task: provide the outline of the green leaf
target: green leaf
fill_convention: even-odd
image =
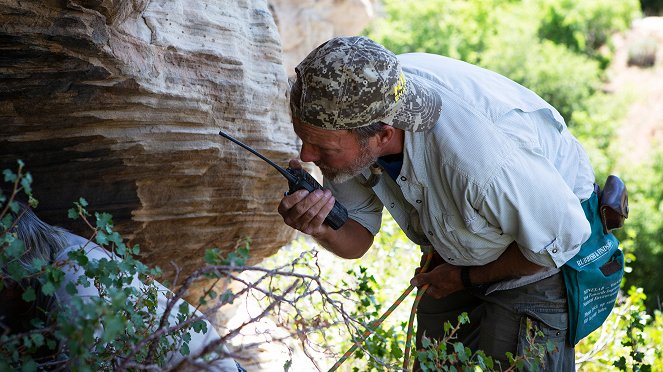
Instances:
[[[198,320],[194,322],[193,321],[192,326],[193,330],[197,333],[206,333],[207,331],[207,325],[205,321],[201,320]]]
[[[74,250],[68,252],[68,258],[74,261],[83,267],[86,267],[89,262],[89,259],[82,248]]]
[[[6,214],[5,216],[0,219],[1,228],[4,230],[8,230],[11,226],[13,223],[13,219],[11,215],[10,214]],[[6,233],[3,232],[3,234],[0,238],[0,243],[1,243],[10,237],[13,237],[13,235]],[[2,204],[2,201],[0,201],[0,204]]]
[[[78,212],[74,208],[70,208],[69,210],[68,208],[68,218],[73,219],[77,219],[79,216]]]
[[[179,306],[179,314],[186,315],[188,315],[190,311],[189,304],[185,302],[182,302]]]
[[[36,362],[34,360],[30,359],[23,361],[23,363],[21,367],[21,371],[26,372],[30,372],[38,370],[38,366]]]
[[[24,174],[20,181],[20,183],[23,188],[24,192],[28,195],[32,193],[31,185],[32,181],[32,177],[30,173],[25,173],[27,174]]]
[[[515,360],[513,353],[509,352],[506,352],[505,354],[507,358],[509,364],[514,364]]]
[[[465,348],[463,344],[459,342],[455,342],[457,343],[454,343],[454,350],[456,353],[459,361],[465,363],[468,359],[468,357],[465,351]]]
[[[427,349],[428,348],[431,346],[431,340],[427,337],[424,336],[422,339],[422,347]]]
[[[8,256],[12,258],[17,258],[21,256],[25,251],[25,245],[22,240],[17,239],[13,239],[9,244],[5,251]]]
[[[29,274],[21,264],[17,261],[11,261],[13,262],[9,262],[6,266],[7,271],[11,278],[18,282],[20,282],[25,276],[29,275]]]
[[[38,257],[35,257],[32,261],[30,265],[31,270],[34,272],[38,272],[42,270],[47,264],[47,261],[42,258]]]
[[[204,256],[204,260],[207,264],[212,265],[216,265],[220,264],[221,260],[221,258],[220,260],[221,254],[219,248],[214,248],[210,249],[206,249]]]
[[[85,198],[81,197],[80,196],[78,203],[83,207],[87,207],[88,205],[88,203]]]
[[[121,317],[116,315],[105,317],[105,321],[103,323],[104,331],[102,337],[104,341],[108,342],[112,340],[116,337],[125,329],[124,322]]]
[[[612,364],[620,370],[625,371],[627,370],[627,365],[626,358],[623,356],[622,356],[617,360]]]
[[[234,300],[235,296],[232,290],[228,289],[220,296],[220,300],[222,304],[232,304]]]
[[[108,237],[105,232],[101,231],[98,231],[96,236],[95,239],[96,243],[100,245],[101,246],[105,246],[107,245],[109,241]]]
[[[76,295],[78,292],[76,286],[71,282],[69,282],[65,287],[66,292],[71,295]]]
[[[183,343],[180,349],[180,353],[185,356],[189,355],[190,351],[188,343]]]
[[[55,293],[56,288],[55,287],[51,281],[47,282],[42,286],[42,293],[45,295],[49,296]]]
[[[38,333],[35,333],[31,335],[31,337],[32,341],[36,347],[41,347],[43,344],[44,346],[44,337],[42,334]]]
[[[121,235],[117,232],[114,231],[107,235],[107,237],[108,241],[114,243],[116,247],[116,251],[118,255],[123,256],[125,255],[126,251],[126,246],[122,240],[122,239]]]
[[[4,176],[4,181],[6,182],[10,182],[12,183],[16,181],[17,177],[17,175],[10,170],[9,169],[5,169],[3,172]]]
[[[112,221],[112,215],[108,213],[97,213],[99,212],[95,213],[96,221],[96,227],[109,233],[111,232],[111,228],[113,224]]]
[[[10,210],[15,213],[18,214],[18,213],[20,209],[20,205],[15,201],[13,201],[9,203]]]
[[[38,204],[38,200],[36,199],[30,194],[28,199],[28,203],[30,207],[34,209],[37,208]]]
[[[27,348],[31,348],[33,346],[32,341],[29,337],[25,336],[22,339],[22,341],[23,345]]]
[[[36,294],[33,288],[32,287],[28,287],[23,293],[22,295],[22,299],[27,302],[33,302],[36,298]]]

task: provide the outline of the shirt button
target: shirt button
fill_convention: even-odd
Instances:
[[[557,253],[558,251],[557,247],[556,249],[555,247],[552,251],[552,253]]]
[[[421,204],[423,202],[420,200],[416,200],[417,205],[418,204]]]
[[[447,259],[450,261],[454,261],[454,259],[450,257]]]
[[[402,176],[399,178],[403,181],[406,181],[408,179],[404,176]]]
[[[428,231],[428,233],[430,236],[434,236],[433,235],[432,231]]]
[[[395,207],[395,203],[391,203],[390,206],[390,208],[394,208]]]

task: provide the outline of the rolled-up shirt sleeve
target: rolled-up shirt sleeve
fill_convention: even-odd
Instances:
[[[347,209],[349,218],[359,223],[375,236],[380,231],[383,204],[371,189],[362,185],[357,177],[356,177],[345,182],[336,184],[324,180],[324,187],[329,189],[332,193],[337,201],[339,202]]]
[[[589,238],[591,231],[589,223],[585,217],[579,199],[550,162],[542,156],[534,152],[522,149],[518,149],[506,160],[484,188],[483,199],[479,204],[479,211],[492,225],[500,227],[503,232],[512,236],[527,259],[539,265],[550,267],[561,267],[579,251],[581,245]]]

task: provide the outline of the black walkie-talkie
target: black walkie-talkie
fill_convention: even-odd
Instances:
[[[284,169],[276,164],[253,149],[234,138],[223,131],[218,131],[220,135],[232,141],[260,158],[276,169],[280,173],[288,180],[289,188],[288,195],[298,190],[303,189],[312,192],[317,189],[322,189],[322,186],[307,172],[303,169],[294,169],[289,167]],[[336,200],[334,206],[325,219],[324,222],[336,231],[348,220],[347,209]]]

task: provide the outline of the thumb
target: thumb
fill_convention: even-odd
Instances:
[[[295,159],[291,159],[289,162],[289,167],[295,169],[301,169],[302,167],[299,161]]]

